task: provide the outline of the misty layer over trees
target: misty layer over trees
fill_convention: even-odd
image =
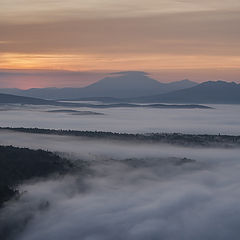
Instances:
[[[211,105],[212,109],[163,109],[143,107],[131,108],[127,107],[100,109],[95,112],[88,108],[53,106],[5,105],[0,107],[1,112],[0,125],[0,240],[57,240],[61,239],[82,240],[126,240],[148,239],[179,240],[206,239],[215,240],[238,239],[240,234],[239,227],[240,217],[239,196],[240,182],[239,176],[240,164],[239,160],[240,152],[239,122],[240,116],[239,105]]]
[[[132,133],[157,133],[161,132],[170,133],[176,132],[183,133],[206,134],[211,134],[240,135],[240,131],[239,127],[240,121],[240,109],[239,105],[210,105],[211,109],[169,109],[147,108],[137,107],[139,108],[130,108],[124,107],[118,108],[98,109],[96,112],[100,114],[92,114],[94,109],[88,108],[68,108],[69,111],[58,111],[63,109],[62,107],[48,106],[32,106],[26,105],[22,106],[10,105],[0,106],[1,117],[0,122],[0,127],[17,127],[34,128],[71,129],[84,131],[102,131],[109,132]],[[81,114],[83,110],[86,114]]]
[[[40,150],[33,151],[26,148],[22,149],[10,146],[0,146],[0,207],[3,202],[8,200],[12,197],[18,193],[16,186],[25,180],[38,177],[45,177],[53,173],[64,173],[71,164],[69,161],[61,159],[60,157],[51,153]]]
[[[106,240],[115,239],[188,239],[238,239],[240,233],[239,228],[240,214],[239,200],[240,194],[239,190],[240,186],[239,176],[240,164],[239,160],[240,152],[239,146],[225,148],[221,145],[213,147],[187,144],[183,146],[169,143],[150,143],[144,140],[140,143],[136,140],[113,141],[109,139],[66,135],[26,133],[22,132],[0,130],[0,140],[1,144],[23,147],[27,146],[32,149],[44,149],[55,153],[40,151],[46,157],[55,159],[59,162],[70,161],[70,167],[64,168],[64,174],[56,176],[56,171],[51,171],[44,179],[32,177],[27,181],[23,181],[18,185],[19,197],[5,203],[0,212],[0,229],[3,239],[23,240],[86,239]],[[18,161],[24,161],[27,169],[33,168],[34,156],[36,151],[14,148],[18,153]],[[10,156],[7,150],[13,150],[7,147],[2,149]],[[21,156],[21,151],[29,153]]]
[[[148,143],[152,144],[161,143],[178,145],[183,146],[194,146],[217,147],[240,147],[240,136],[220,135],[210,135],[192,134],[170,133],[156,133],[140,134],[118,133],[114,132],[92,131],[63,130],[48,129],[30,128],[18,128],[0,127],[0,131],[2,134],[2,138],[4,135],[7,139],[9,135],[13,134],[22,133],[27,133],[24,137],[30,137],[32,136],[27,134],[40,134],[40,139],[42,135],[49,135],[70,136],[76,137],[85,138],[85,140],[100,140],[115,141],[135,143]],[[16,141],[15,144],[19,144]]]

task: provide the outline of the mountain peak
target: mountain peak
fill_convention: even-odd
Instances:
[[[129,71],[127,72],[122,72],[112,73],[108,76],[84,88],[85,90],[89,91],[91,90],[93,96],[107,96],[122,97],[139,96],[150,95],[154,93],[160,92],[160,88],[165,85],[154,79],[150,77],[147,73],[138,71]]]
[[[188,83],[192,83],[193,81],[190,80],[186,78],[177,82]],[[196,82],[194,82],[194,83],[195,83]]]

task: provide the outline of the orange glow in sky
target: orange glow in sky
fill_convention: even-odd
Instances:
[[[110,71],[119,71],[123,69],[127,70],[142,69],[146,70],[167,69],[177,70],[182,69],[237,69],[240,65],[240,57],[234,56],[206,56],[198,55],[194,56],[174,55],[150,55],[117,57],[111,56],[100,57],[100,56],[77,55],[51,54],[5,54],[1,55],[2,61],[0,65],[0,69],[47,69],[81,71],[100,71],[105,70]]]
[[[180,79],[185,76],[198,81],[202,77],[215,80],[222,78],[228,81],[240,79],[238,74],[240,67],[240,31],[238,31],[240,23],[240,0],[210,0],[195,1],[159,0],[122,0],[116,4],[116,0],[91,0],[87,1],[79,0],[70,0],[66,2],[58,0],[53,1],[39,0],[2,0],[0,11],[0,86],[14,86],[20,76],[6,78],[4,74],[1,75],[1,70],[50,70],[54,71],[63,70],[85,72],[105,72],[137,70],[149,72],[159,76],[165,76],[169,79],[159,79],[165,81]],[[29,86],[45,86],[51,77],[44,75],[41,79],[37,77],[34,84],[29,83]],[[86,84],[92,81],[84,75],[73,85],[80,85]],[[63,80],[50,83],[59,86],[65,84]],[[164,71],[168,71],[167,75],[161,75]],[[185,70],[185,74],[179,73]],[[26,86],[26,82],[21,84]]]

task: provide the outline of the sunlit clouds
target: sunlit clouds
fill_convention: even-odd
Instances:
[[[186,76],[198,81],[200,77],[198,69],[212,71],[208,78],[215,79],[224,78],[229,81],[238,79],[238,70],[240,66],[240,31],[238,31],[240,22],[240,2],[236,0],[211,1],[165,0],[134,0],[130,1],[122,0],[117,2],[113,0],[91,0],[87,1],[77,0],[64,1],[52,0],[2,0],[0,11],[0,69],[8,69],[31,70],[35,69],[83,71],[102,71],[106,72],[130,70],[138,70],[155,73],[165,71],[172,71],[168,80],[175,79],[178,71],[190,70],[192,73],[190,77],[186,71]],[[224,76],[219,75],[219,70],[224,71]],[[79,79],[80,84],[83,79]]]
[[[176,70],[185,69],[209,69],[216,68],[225,69],[238,68],[240,65],[240,57],[236,56],[216,56],[194,55],[169,55],[165,54],[161,55],[126,55],[122,56],[110,55],[106,56],[96,55],[86,55],[48,54],[2,54],[0,62],[2,69],[40,69],[49,70],[53,69],[58,70],[86,71],[90,70],[95,71],[101,71],[106,70],[110,72],[113,71],[121,71],[124,65],[126,70],[141,69],[146,68],[153,71],[156,69]]]
[[[49,20],[54,21],[61,19],[86,18],[105,18],[146,16],[166,13],[189,12],[217,10],[235,10],[240,8],[240,4],[238,0],[225,0],[221,1],[213,0],[208,1],[206,0],[199,1],[181,0],[130,0],[132,1],[124,0],[119,1],[111,0],[90,0],[86,1],[82,0],[71,0],[67,1],[55,0],[41,0],[37,1],[33,0],[2,0],[1,3],[0,15],[2,20],[12,22],[40,22]]]

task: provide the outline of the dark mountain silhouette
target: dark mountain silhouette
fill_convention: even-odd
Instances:
[[[141,102],[155,102],[178,103],[227,103],[225,104],[232,103],[240,103],[240,85],[234,82],[214,81],[208,81],[191,88],[179,90],[164,94],[149,96],[151,97],[144,97],[130,100],[132,101]]]
[[[106,104],[97,104],[85,103],[63,102],[51,100],[45,100],[37,98],[25,97],[15,95],[7,94],[0,94],[0,104],[14,104],[41,105],[50,105],[54,106],[75,107],[85,107],[98,109],[107,108],[117,108],[124,107],[135,108],[139,107],[152,108],[187,108],[185,109],[192,108],[208,108],[207,106],[199,105],[177,105],[155,104],[149,104],[145,105],[137,104],[124,103]],[[95,113],[91,112],[91,115],[95,115],[100,113]],[[79,112],[78,115],[84,115]],[[88,112],[88,116],[90,114],[89,110]],[[77,114],[76,111],[75,114]],[[85,114],[86,116],[86,111]]]
[[[109,76],[97,82],[85,87],[81,88],[35,88],[26,90],[14,89],[0,89],[0,92],[4,93],[13,94],[24,96],[34,97],[48,99],[73,99],[93,97],[107,97],[126,98],[135,97],[148,96],[156,94],[160,94],[170,92],[176,90],[187,88],[198,85],[196,83],[188,80],[184,80],[170,83],[162,83],[150,77],[147,73],[143,72],[135,71],[131,71],[127,72],[123,72],[113,73]]]
[[[193,87],[183,89],[162,94],[158,94],[142,97],[123,97],[124,93],[127,96],[131,94],[134,96],[140,93],[144,88],[146,89],[145,93],[155,92],[158,87],[166,84],[160,83],[155,80],[150,78],[144,73],[134,73],[134,76],[140,75],[139,79],[129,78],[132,80],[128,80],[125,73],[113,77],[105,78],[96,83],[84,88],[87,93],[92,92],[92,94],[103,94],[110,93],[116,95],[113,97],[91,97],[75,98],[73,97],[70,99],[86,101],[96,101],[112,103],[122,103],[121,107],[126,105],[123,105],[130,102],[167,103],[230,103],[240,103],[240,84],[233,82],[215,81],[208,81]],[[76,107],[86,107],[103,108],[110,107],[110,105],[106,106],[102,104],[93,106],[89,103],[82,103],[60,102],[52,100],[46,100],[38,98],[20,96],[9,94],[0,94],[0,103],[3,104],[15,103],[20,104],[46,105],[50,105]],[[51,94],[52,91],[57,91],[58,95],[60,90],[65,91],[67,89],[48,88],[46,89],[37,89],[42,91],[42,94]],[[178,82],[168,84],[175,87],[182,83]],[[132,91],[125,91],[123,86],[127,86]],[[127,73],[128,77],[133,73]],[[117,106],[113,104],[113,107],[119,107],[120,105]],[[135,91],[133,89],[136,84]],[[155,90],[151,88],[155,86]],[[184,82],[189,81],[185,80],[181,82]],[[136,82],[140,83],[137,86]],[[121,95],[121,97],[117,96]]]
[[[54,101],[50,101],[42,99],[37,98],[27,97],[20,96],[9,94],[0,94],[0,104],[25,104],[42,105],[51,105],[55,102]]]

